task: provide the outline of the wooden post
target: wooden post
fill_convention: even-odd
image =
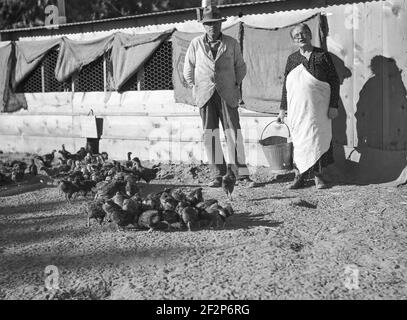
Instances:
[[[67,20],[66,21],[65,6],[65,0],[58,0],[58,7],[59,11],[58,24],[66,24]]]

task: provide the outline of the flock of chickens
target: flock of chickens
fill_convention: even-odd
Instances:
[[[22,161],[13,161],[2,166],[9,169],[7,175],[0,176],[0,180],[17,182],[23,179],[24,174],[35,175],[39,173],[45,174],[57,181],[60,192],[65,195],[66,200],[70,202],[79,195],[95,194],[94,199],[86,203],[83,208],[87,218],[87,227],[90,226],[91,219],[95,219],[100,225],[106,222],[114,224],[118,230],[131,226],[138,229],[159,230],[179,230],[206,227],[224,227],[227,218],[233,215],[234,211],[230,205],[222,207],[216,199],[203,199],[202,188],[197,188],[191,191],[187,191],[182,188],[168,188],[158,193],[151,193],[144,197],[141,196],[141,181],[148,183],[156,178],[161,166],[157,164],[151,168],[144,167],[138,157],[131,158],[131,151],[127,155],[127,162],[110,161],[106,152],[99,154],[91,154],[82,147],[77,153],[69,153],[62,144],[62,149],[58,151],[59,157],[55,158],[56,150],[42,156],[34,156],[27,170],[27,164]],[[237,179],[229,165],[227,173],[223,178],[222,185],[223,189],[230,199]],[[58,164],[54,163],[58,160]]]

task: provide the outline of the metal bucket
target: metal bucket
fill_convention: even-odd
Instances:
[[[261,135],[259,142],[262,147],[265,156],[269,164],[271,169],[277,171],[284,171],[293,169],[293,143],[288,141],[291,136],[290,130],[287,125],[283,123],[286,127],[288,131],[288,137],[276,136],[271,136],[263,139],[263,135],[265,131],[269,126],[277,121],[276,120],[269,123],[264,129]]]

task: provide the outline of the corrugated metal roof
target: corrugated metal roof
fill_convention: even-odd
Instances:
[[[195,12],[197,8],[188,8],[175,10],[155,12],[144,14],[135,15],[123,17],[119,17],[113,18],[88,21],[68,23],[59,26],[59,28],[69,27],[76,26],[83,26],[95,24],[102,24],[108,22],[117,22],[143,18],[164,16],[168,16],[181,13],[186,13]],[[282,2],[286,2],[291,0],[268,0],[266,1],[260,1],[245,3],[227,4],[217,6],[220,8],[230,8],[247,7],[266,4],[271,3]],[[0,30],[0,34],[19,32],[25,31],[44,30],[51,30],[55,28],[55,26],[51,27],[41,26],[36,27],[22,28]]]

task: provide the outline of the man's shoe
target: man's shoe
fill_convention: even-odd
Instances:
[[[299,189],[303,187],[304,187],[304,179],[302,175],[296,175],[293,182],[288,188],[289,189]]]
[[[328,187],[327,183],[323,180],[321,176],[315,175],[315,185],[317,189],[324,189],[328,188]]]
[[[208,188],[209,187],[217,188],[222,186],[222,177],[218,177],[216,178],[208,184]]]

